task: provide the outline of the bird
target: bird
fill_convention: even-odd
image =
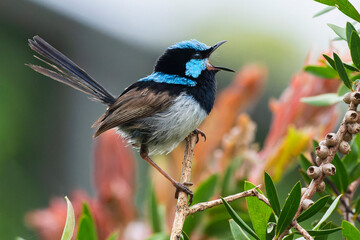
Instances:
[[[231,69],[212,65],[209,61],[210,54],[227,41],[220,41],[211,47],[194,39],[179,42],[168,47],[156,62],[153,72],[149,75],[140,79],[129,86],[117,97],[113,95],[96,81],[85,71],[75,63],[39,36],[35,36],[27,41],[31,49],[41,56],[33,55],[51,68],[48,68],[32,64],[26,64],[35,71],[87,94],[90,99],[107,105],[106,111],[92,126],[97,128],[94,134],[94,138],[109,130],[115,128],[117,133],[126,141],[135,148],[139,150],[140,156],[164,176],[176,189],[175,198],[177,198],[180,191],[187,193],[189,197],[189,205],[192,201],[193,193],[189,187],[193,183],[180,183],[173,179],[149,157],[153,155],[169,153],[192,132],[196,133],[198,141],[200,134],[206,141],[206,134],[197,128],[203,120],[208,116],[213,107],[216,93],[216,85],[215,74],[221,70],[235,72]]]

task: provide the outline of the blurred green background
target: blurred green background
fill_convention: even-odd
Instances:
[[[331,33],[324,23],[330,18],[332,23],[343,20],[332,14],[315,20],[311,17],[322,7],[309,0],[303,3],[293,0],[284,3],[280,0],[268,2],[264,0],[254,1],[170,1],[111,1],[53,0],[47,1],[1,0],[0,5],[0,192],[0,239],[13,239],[16,235],[33,240],[36,236],[24,225],[24,214],[31,209],[46,207],[51,196],[66,196],[74,189],[80,188],[93,193],[91,176],[92,162],[93,130],[89,127],[105,110],[104,106],[90,101],[82,94],[46,78],[26,67],[25,63],[38,63],[27,44],[27,39],[38,34],[71,58],[115,95],[119,94],[127,85],[150,73],[156,59],[169,45],[182,40],[195,38],[210,45],[222,40],[229,40],[212,58],[212,62],[238,70],[244,63],[257,62],[264,64],[269,70],[267,86],[259,103],[248,111],[258,125],[257,140],[261,143],[267,133],[271,119],[268,104],[269,99],[279,95],[291,78],[292,74],[300,70],[310,49],[319,51],[327,48]],[[231,80],[233,74],[221,73],[217,77],[219,88],[226,86]],[[284,193],[290,189],[290,183]]]

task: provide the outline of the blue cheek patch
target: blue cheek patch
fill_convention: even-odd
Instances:
[[[193,87],[197,85],[196,81],[183,77],[181,77],[177,75],[166,74],[159,72],[155,72],[150,75],[146,77],[139,80],[137,81],[153,81],[158,83],[177,84]]]
[[[204,59],[192,59],[186,63],[186,70],[185,74],[186,76],[190,76],[194,78],[196,78],[200,75],[202,71],[206,69],[206,60]]]

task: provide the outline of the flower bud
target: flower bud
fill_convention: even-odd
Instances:
[[[347,131],[344,135],[343,138],[343,140],[348,142],[352,140],[352,134]]]
[[[316,190],[318,191],[316,192],[323,192],[325,190],[326,186],[323,180],[319,185],[318,185]]]
[[[334,165],[330,163],[328,163],[322,166],[322,170],[325,175],[331,176],[335,175],[336,171],[336,169]]]
[[[343,100],[346,104],[350,104],[351,100],[352,92],[349,92],[345,94],[343,98]]]
[[[310,199],[305,199],[301,202],[301,206],[303,210],[306,210],[307,209],[315,203]]]
[[[359,119],[358,113],[355,111],[350,110],[346,112],[345,117],[345,121],[349,123],[353,123],[358,121]]]
[[[350,123],[348,124],[347,125],[347,131],[352,134],[356,134],[360,132],[360,128],[359,124],[355,123]]]
[[[327,157],[329,155],[329,151],[328,147],[322,145],[318,145],[320,146],[316,147],[315,152],[317,156],[323,159]]]
[[[315,166],[310,166],[307,170],[307,174],[310,178],[314,179],[318,178],[321,174],[321,171],[319,167]]]
[[[346,155],[350,152],[351,148],[348,142],[344,141],[342,141],[339,146],[339,152]]]
[[[337,143],[337,135],[334,133],[328,133],[326,136],[326,144],[328,147],[335,146]]]
[[[351,99],[350,97],[351,101],[352,102],[355,104],[359,104],[360,102],[360,92],[355,92],[351,94]]]

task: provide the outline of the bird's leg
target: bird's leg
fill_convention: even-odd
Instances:
[[[200,129],[196,129],[193,131],[196,135],[197,133],[197,138],[196,143],[198,143],[199,139],[199,134],[204,138],[204,142],[206,142],[206,134],[202,131]]]
[[[189,201],[189,205],[191,205],[193,197],[193,193],[188,187],[188,186],[192,186],[193,184],[188,182],[182,183],[176,181],[171,177],[162,169],[149,157],[148,153],[148,149],[146,145],[142,144],[140,150],[140,154],[141,158],[145,160],[166,178],[169,180],[176,189],[175,196],[176,200],[178,197],[178,195],[180,191],[185,193],[189,195],[190,196]]]

